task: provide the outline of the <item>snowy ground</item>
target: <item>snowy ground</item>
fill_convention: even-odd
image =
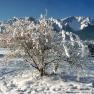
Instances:
[[[70,74],[64,74],[64,75],[60,77],[59,74],[57,77],[56,75],[49,77],[45,77],[41,78],[37,72],[37,71],[31,69],[33,68],[28,65],[28,64],[23,63],[22,59],[16,59],[10,60],[10,63],[6,64],[4,62],[4,57],[1,57],[0,60],[0,94],[94,94],[94,90],[92,86],[92,82],[94,81],[94,65],[88,65],[89,67],[87,70],[83,70],[83,71],[80,78],[80,82],[77,82],[75,78],[76,78],[75,75],[72,75],[72,70]],[[4,51],[0,51],[3,53],[4,53]]]

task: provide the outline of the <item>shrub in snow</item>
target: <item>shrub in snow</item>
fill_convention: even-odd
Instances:
[[[45,18],[45,16],[41,16],[37,22],[24,20],[18,20],[11,26],[12,30],[12,45],[15,44],[13,45],[15,46],[11,46],[15,48],[16,52],[20,53],[24,58],[26,62],[28,62],[35,68],[40,72],[41,76],[48,74],[46,70],[49,68],[55,72],[56,72],[60,63],[63,63],[64,59],[65,60],[70,63],[68,64],[75,65],[80,64],[81,60],[88,54],[83,52],[87,51],[86,50],[86,48],[82,42],[79,38],[79,37],[74,34],[70,32],[70,33],[62,31],[62,32],[63,33],[54,31],[53,26],[53,22]]]

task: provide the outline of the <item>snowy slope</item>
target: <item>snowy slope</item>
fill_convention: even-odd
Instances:
[[[28,70],[28,68],[23,70],[21,68],[20,70],[16,69],[15,71],[12,71],[13,69],[9,72],[6,72],[10,70],[7,68],[9,67],[4,67],[8,69],[7,71],[6,71],[5,75],[2,76],[0,75],[2,78],[1,80],[0,78],[0,94],[71,94],[69,93],[74,94],[93,94],[94,92],[92,87],[92,83],[90,82],[86,83],[76,82],[75,80],[71,80],[71,75],[69,80],[69,78],[66,80],[63,79],[58,76],[48,77],[44,77],[42,78],[37,75],[35,75],[35,72],[30,73],[32,72],[31,71],[30,67]],[[88,78],[88,74],[86,78],[88,79],[92,79],[90,78]],[[5,71],[3,70],[2,70],[3,72]],[[92,78],[93,80],[93,77]]]
[[[23,59],[12,59],[9,61],[11,62],[4,65],[4,58],[2,58],[2,62],[0,64],[0,94],[93,94],[94,92],[92,85],[92,82],[94,78],[94,69],[87,69],[80,72],[83,73],[81,77],[83,77],[84,78],[80,78],[80,82],[76,82],[75,79],[75,75],[73,76],[72,70],[70,70],[71,74],[70,73],[67,73],[67,75],[63,73],[62,75],[54,75],[50,77],[45,77],[41,78],[36,70],[32,70],[32,69],[29,65],[24,63],[22,60]],[[92,58],[92,62],[94,59],[94,58]],[[6,50],[1,51],[3,52]],[[92,64],[91,66],[93,66]],[[67,71],[69,72],[69,70]],[[90,68],[90,65],[89,66]]]

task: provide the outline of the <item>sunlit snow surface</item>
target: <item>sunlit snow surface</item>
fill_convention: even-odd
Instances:
[[[90,61],[86,61],[88,62],[92,61],[92,64],[87,65],[87,68],[86,68],[81,71],[80,72],[80,82],[77,82],[75,79],[76,75],[76,71],[74,72],[75,69],[66,68],[69,66],[67,65],[63,65],[58,72],[61,70],[62,70],[62,75],[56,75],[49,77],[43,77],[41,78],[36,70],[32,70],[32,67],[29,66],[29,64],[25,64],[22,59],[12,59],[11,58],[10,63],[5,64],[4,61],[5,58],[4,57],[0,57],[3,59],[0,59],[0,94],[94,94],[94,89],[93,91],[92,83],[94,80],[94,64],[93,60],[94,58],[90,58]],[[8,51],[5,49],[1,49],[0,52],[0,54],[6,53]],[[63,72],[64,70],[65,72],[65,73]]]

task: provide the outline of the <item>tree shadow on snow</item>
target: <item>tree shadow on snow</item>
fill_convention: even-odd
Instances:
[[[94,77],[90,77],[88,76],[86,77],[80,77],[79,80],[80,83],[94,83]],[[69,75],[63,75],[65,76],[61,76],[61,79],[65,81],[74,81],[79,82],[77,80],[77,76]]]

